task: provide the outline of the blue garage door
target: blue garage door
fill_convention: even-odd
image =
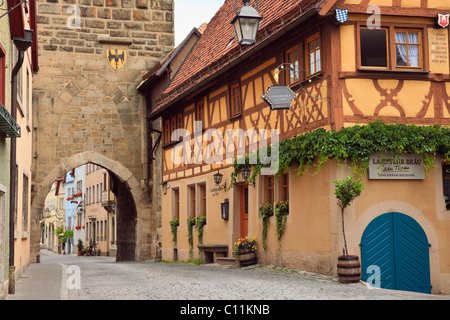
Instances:
[[[429,262],[429,247],[427,238],[425,233],[421,227],[415,220],[408,216],[400,213],[391,212],[382,215],[376,218],[368,225],[363,234],[361,241],[361,254],[362,280],[366,282],[371,273],[367,273],[367,268],[371,266],[378,266],[381,273],[381,280],[380,284],[381,288],[411,291],[427,293],[431,293]]]

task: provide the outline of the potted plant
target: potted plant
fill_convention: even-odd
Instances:
[[[241,267],[256,264],[257,260],[256,252],[257,244],[256,237],[248,238],[250,237],[239,238],[241,239],[234,243],[234,253],[236,261],[238,261]]]
[[[77,247],[78,249],[78,256],[79,256],[83,255],[83,251],[84,245],[82,240],[80,239],[78,239]]]
[[[346,241],[344,221],[344,210],[352,203],[354,199],[358,197],[364,189],[364,186],[361,182],[361,178],[355,181],[352,177],[349,176],[341,181],[335,180],[334,182],[336,186],[335,191],[335,195],[338,200],[338,205],[341,210],[341,214],[343,238],[344,246],[343,251],[343,255],[338,257],[338,265],[337,263],[339,281],[343,283],[352,283],[359,282],[361,275],[359,259],[358,255],[348,255],[347,243]]]

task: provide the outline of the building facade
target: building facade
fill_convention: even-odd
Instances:
[[[78,245],[80,239],[83,243],[83,247],[87,246],[86,245],[85,240],[85,206],[86,200],[85,185],[86,165],[82,165],[74,169],[73,168],[74,177],[74,181],[73,185],[74,189],[76,205],[74,209],[75,213],[72,214],[73,218],[74,231],[73,244],[74,247]]]
[[[1,273],[8,271],[8,293],[15,293],[15,280],[22,274],[29,263],[30,231],[31,172],[32,148],[32,75],[38,69],[36,37],[36,20],[35,1],[33,0],[27,5],[13,1],[6,1],[2,3],[2,11],[0,55],[0,132],[1,138],[0,147],[3,166],[1,176],[1,203],[7,200],[8,204],[1,205],[2,215],[5,214],[1,227],[7,227],[8,233],[2,233],[2,238],[1,251],[7,254],[8,267],[3,269]],[[4,179],[10,179],[6,186]]]
[[[232,0],[227,0],[214,17],[170,84],[151,112],[150,119],[162,121],[162,256],[166,260],[206,257],[212,250],[214,261],[233,257],[233,245],[240,237],[257,236],[259,263],[280,265],[331,275],[337,275],[337,258],[342,254],[343,242],[340,214],[333,181],[355,175],[356,163],[379,163],[374,169],[367,165],[359,174],[365,187],[363,193],[346,210],[345,217],[348,252],[361,258],[363,281],[370,279],[369,267],[380,267],[381,287],[424,292],[450,293],[449,251],[446,239],[450,231],[448,202],[448,171],[446,162],[450,155],[448,141],[443,137],[435,159],[409,146],[393,161],[373,153],[351,159],[345,152],[335,157],[331,152],[321,157],[321,148],[330,136],[349,133],[331,145],[358,151],[359,144],[346,148],[347,140],[353,141],[359,127],[376,128],[378,121],[382,120],[380,135],[399,129],[399,136],[388,136],[391,144],[407,137],[406,132],[419,126],[438,125],[440,132],[448,132],[450,113],[448,102],[449,61],[448,56],[448,25],[439,26],[438,13],[448,13],[450,6],[447,2],[425,2],[411,3],[362,1],[295,1],[289,4],[274,0],[262,2],[257,10],[262,17],[256,42],[250,45],[238,45],[231,22],[235,14]],[[282,153],[278,165],[270,171],[262,172],[261,159],[246,163],[253,175],[247,180],[240,175],[246,166],[236,161],[273,142],[271,151],[278,145]],[[268,226],[259,216],[265,203],[275,208],[280,201],[288,201],[289,209],[283,235],[278,239],[276,213],[267,218]],[[282,86],[294,92],[293,101],[281,109],[271,106],[268,88]],[[421,175],[408,178],[402,173],[385,176],[375,170],[398,170],[388,166],[402,160],[410,167],[418,163]],[[392,151],[372,134],[363,143],[378,145],[371,150]],[[201,220],[207,219],[201,233],[192,224]],[[170,223],[179,219],[174,238]],[[321,135],[321,139],[310,145],[306,139]],[[409,251],[414,252],[407,263],[400,262]],[[424,156],[415,160],[408,157],[409,152]],[[208,252],[203,252],[199,242],[209,246]],[[422,240],[413,245],[414,234]],[[375,13],[366,13],[372,3]],[[383,241],[388,249],[376,247]],[[304,152],[306,158],[295,158]],[[384,262],[378,255],[390,258]],[[277,163],[265,161],[269,167]],[[416,273],[412,264],[422,271]]]
[[[65,194],[62,185],[63,177],[53,182],[52,187],[47,196],[44,204],[43,213],[43,218],[42,227],[44,231],[43,234],[42,246],[46,249],[58,253],[62,253],[62,245],[59,240],[60,235],[64,233],[65,229]]]
[[[70,3],[38,1],[39,29],[40,69],[35,78],[33,93],[39,103],[34,118],[34,133],[37,141],[33,166],[40,169],[33,171],[34,188],[32,211],[34,216],[38,216],[41,204],[51,184],[57,177],[74,168],[90,162],[105,167],[116,175],[121,197],[117,199],[118,229],[118,247],[117,256],[119,260],[142,260],[154,258],[158,254],[157,221],[150,212],[152,206],[149,191],[150,171],[147,161],[145,140],[146,134],[145,117],[141,99],[136,89],[142,79],[143,71],[151,68],[173,49],[173,14],[174,2],[170,0],[132,1],[91,1],[77,0]],[[36,239],[32,239],[32,260],[38,256],[39,248]],[[40,226],[32,224],[31,229],[35,230]]]
[[[0,298],[5,297],[8,293],[9,245],[9,166],[5,165],[0,167]],[[0,20],[0,28],[2,31],[0,35],[0,101],[2,110],[1,112],[10,116],[11,105],[10,98],[11,82],[10,73],[6,66],[10,66],[11,44],[11,36],[8,15]],[[1,129],[0,136],[0,162],[6,164],[10,163],[10,140],[5,132]],[[4,1],[1,6],[2,11],[8,9],[8,4]],[[2,118],[1,121],[6,123],[6,119]]]

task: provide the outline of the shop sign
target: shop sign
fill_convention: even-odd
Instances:
[[[291,90],[289,86],[279,85],[270,86],[262,98],[265,101],[269,104],[272,110],[286,109],[290,109],[291,105],[297,95]]]
[[[423,157],[421,155],[413,154],[407,154],[405,153],[399,156],[392,156],[392,154],[381,152],[371,154],[369,161],[369,179],[401,180],[421,180],[425,179],[425,173]]]

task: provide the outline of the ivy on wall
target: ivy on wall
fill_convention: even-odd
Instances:
[[[302,175],[314,168],[313,174],[317,173],[329,159],[335,160],[339,163],[346,162],[354,169],[355,173],[361,175],[366,173],[369,165],[369,158],[372,153],[381,151],[388,152],[394,156],[399,156],[404,153],[420,154],[423,158],[426,172],[431,169],[436,156],[441,155],[444,161],[450,161],[450,127],[437,125],[431,126],[424,126],[397,124],[388,124],[380,120],[372,123],[344,128],[339,131],[327,131],[323,128],[302,134],[291,139],[279,141],[279,165],[276,174],[280,175],[294,165],[298,166],[298,174]],[[271,146],[266,146],[267,150],[261,149],[257,151],[256,163],[250,163],[248,154],[244,159],[235,159],[231,176],[230,189],[235,183],[239,171],[246,166],[253,166],[253,172],[248,182],[253,181],[260,172],[262,167],[270,165],[262,165],[260,159],[260,155],[271,155]]]

